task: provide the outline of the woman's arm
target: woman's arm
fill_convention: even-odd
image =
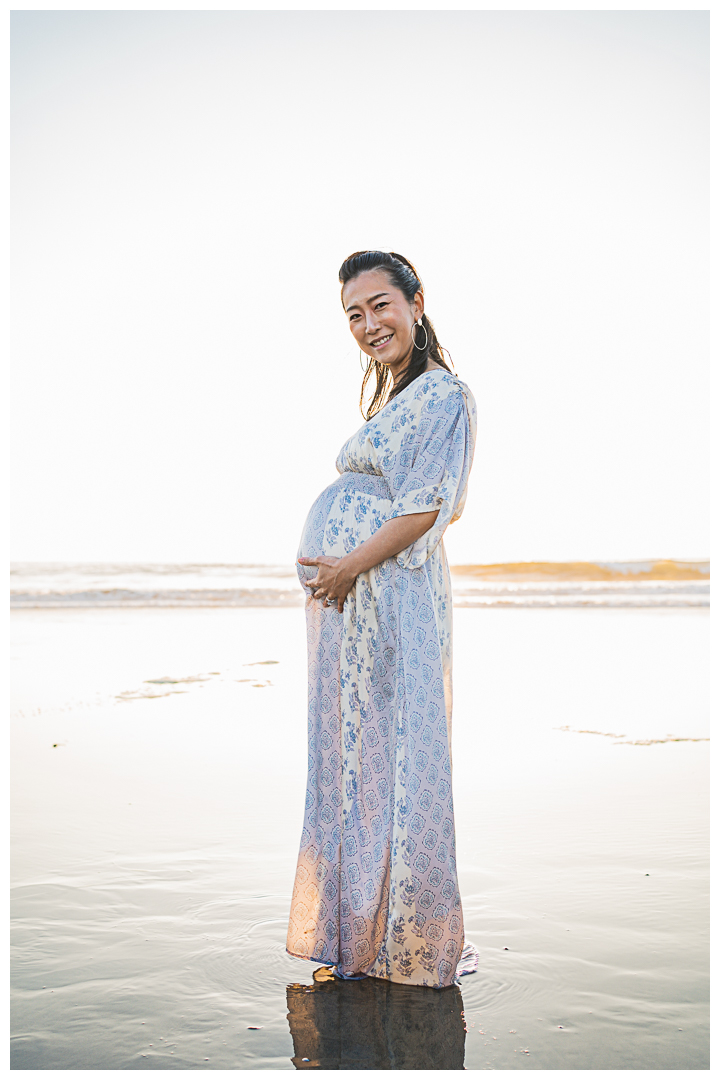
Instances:
[[[431,511],[388,519],[371,537],[341,559],[332,556],[300,557],[297,561],[303,565],[318,567],[317,576],[305,583],[315,590],[314,595],[327,606],[329,600],[338,599],[338,611],[342,611],[344,602],[358,575],[398,553],[413,543],[433,526],[440,511]]]

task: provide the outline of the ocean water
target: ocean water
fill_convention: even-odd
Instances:
[[[14,563],[10,574],[11,604],[12,608],[73,607],[303,607],[304,597],[294,566],[227,564]],[[570,563],[529,563],[451,567],[454,607],[709,607],[709,563],[705,561],[650,560],[642,562]]]

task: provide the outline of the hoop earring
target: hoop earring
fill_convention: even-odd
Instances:
[[[428,335],[426,327],[422,323],[421,319],[419,319],[415,325],[414,323],[411,329],[411,336],[413,343],[414,347],[421,352],[427,348],[428,344]],[[421,347],[417,345],[413,331],[414,331],[416,325],[424,329],[426,339],[424,345]]]
[[[360,365],[362,370],[364,374],[368,372],[372,359],[373,358],[365,354],[360,348],[359,352],[360,356]],[[363,359],[364,357],[367,363],[363,364]]]

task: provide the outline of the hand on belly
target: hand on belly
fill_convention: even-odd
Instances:
[[[321,555],[312,557],[299,556],[298,561],[299,565],[317,567],[317,572],[315,577],[304,582],[313,592],[314,597],[322,602],[325,608],[337,600],[337,611],[342,612],[345,599],[355,583],[356,576],[348,572],[346,562],[338,557]]]

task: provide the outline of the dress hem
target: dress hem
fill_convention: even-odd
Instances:
[[[408,981],[399,982],[397,979],[391,979],[389,976],[378,974],[373,975],[363,971],[362,974],[369,978],[374,978],[389,982],[395,985],[414,986],[423,986],[430,989],[439,990],[445,990],[451,987],[459,985],[456,981],[457,975],[453,974],[453,981],[447,984],[442,985],[429,983],[415,983]],[[286,952],[290,957],[306,961],[312,963],[319,963],[328,966],[336,966],[336,964],[323,958],[303,956],[292,952],[286,948]]]

